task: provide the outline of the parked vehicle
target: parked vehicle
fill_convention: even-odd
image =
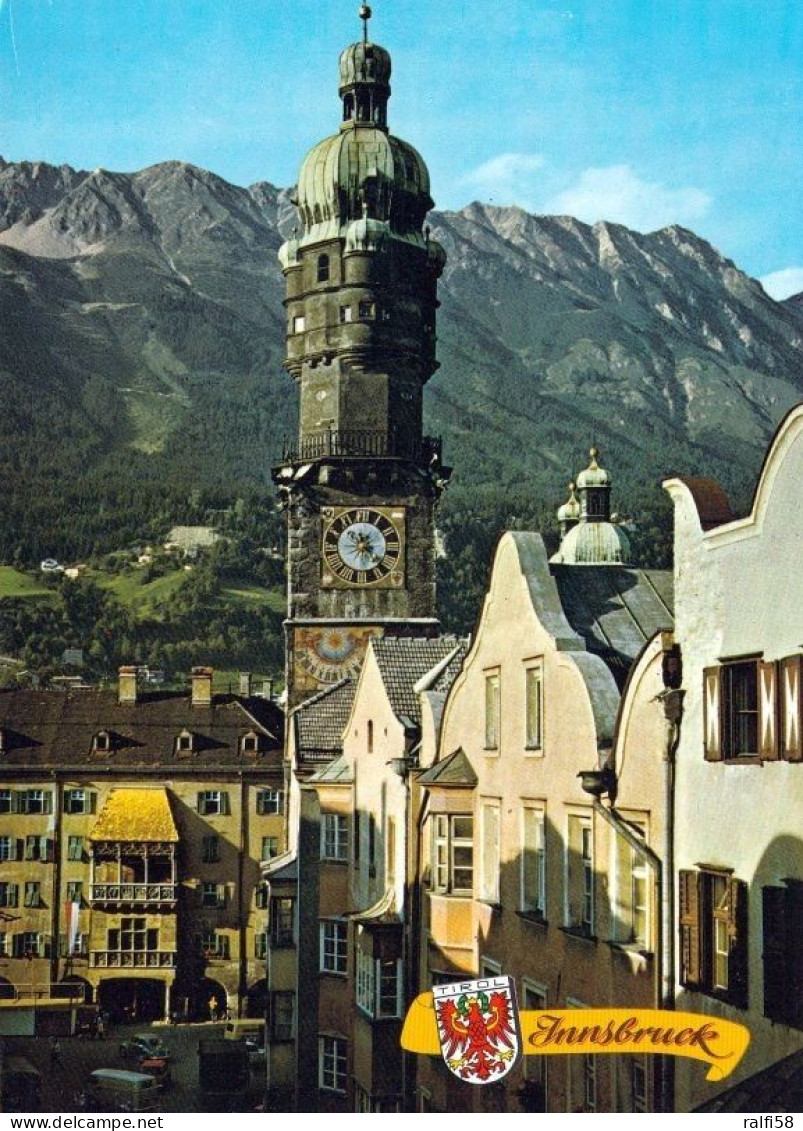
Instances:
[[[202,1092],[209,1096],[227,1097],[233,1099],[244,1097],[248,1089],[250,1081],[249,1054],[245,1040],[240,1037],[235,1039],[215,1038],[204,1038],[199,1041],[198,1052],[199,1087]]]
[[[84,1092],[87,1110],[138,1112],[156,1110],[158,1095],[157,1081],[149,1074],[118,1069],[100,1068],[89,1074]]]
[[[33,1112],[40,1111],[41,1075],[34,1065],[23,1056],[7,1055],[2,1059],[2,1111],[7,1112]]]
[[[157,1083],[157,1086],[160,1091],[164,1091],[171,1086],[172,1080],[170,1063],[167,1058],[159,1057],[150,1057],[142,1060],[139,1065],[139,1071],[146,1074],[153,1076]]]
[[[120,1053],[121,1057],[138,1063],[141,1059],[155,1057],[166,1059],[170,1059],[170,1051],[160,1036],[144,1033],[140,1033],[120,1043]]]
[[[231,1040],[244,1039],[249,1053],[249,1059],[252,1065],[264,1061],[266,1053],[266,1031],[264,1019],[241,1019],[228,1022],[224,1032],[224,1040]]]

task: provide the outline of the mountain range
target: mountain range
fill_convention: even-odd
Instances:
[[[270,490],[268,469],[296,420],[296,388],[283,369],[283,281],[275,253],[295,221],[289,192],[263,182],[243,189],[188,163],[169,162],[128,174],[0,160],[0,466],[5,500],[0,527],[0,558],[34,559],[41,554],[86,554],[183,518],[189,498],[220,505],[242,493]],[[520,209],[471,204],[460,212],[432,212],[431,232],[447,249],[438,325],[440,369],[426,388],[426,432],[443,435],[445,457],[456,469],[449,507],[481,498],[504,508],[529,500],[551,508],[564,500],[566,481],[584,466],[592,442],[614,475],[619,504],[630,512],[659,495],[657,484],[665,473],[709,474],[720,478],[742,506],[748,501],[767,441],[786,410],[803,397],[803,295],[776,303],[759,284],[692,231],[674,225],[646,235],[604,221],[591,227],[568,216],[533,216]]]

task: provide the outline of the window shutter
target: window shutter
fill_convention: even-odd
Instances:
[[[763,759],[776,760],[779,756],[777,676],[778,666],[773,662],[760,662],[758,666],[759,688],[758,704],[759,708],[759,751]]]
[[[198,792],[197,797],[197,811],[202,814],[204,813],[204,795],[202,792]]]
[[[721,668],[718,666],[704,669],[703,708],[704,750],[705,761],[718,761],[722,759],[721,734],[722,730],[721,691]]]
[[[43,800],[42,812],[46,814],[52,813],[53,807],[53,796],[51,791],[44,791]]]
[[[220,799],[220,813],[223,815],[230,815],[230,811],[229,796],[228,792],[221,792]]]
[[[680,980],[683,985],[692,988],[699,986],[701,978],[700,957],[699,872],[681,869],[679,876],[680,957],[681,961]]]
[[[21,933],[15,933],[13,937],[12,948],[12,953],[13,957],[18,958],[24,957],[24,935]]]
[[[95,791],[90,791],[88,794],[88,810],[90,814],[94,814],[96,811],[97,795]]]
[[[730,1000],[740,1008],[748,1008],[748,926],[747,911],[748,885],[743,881],[731,878],[729,882],[729,903],[728,926],[729,945],[728,976]]]
[[[18,884],[14,883],[8,885],[8,901],[7,906],[14,907],[18,907]]]
[[[19,802],[20,800],[18,791],[12,791],[11,798],[11,802],[10,811],[13,813],[18,813],[20,810]]]
[[[785,1018],[788,975],[787,966],[787,941],[786,888],[766,886],[762,889],[764,1014],[771,1019],[780,1021]]]
[[[780,744],[782,756],[791,761],[803,761],[803,742],[801,738],[801,720],[803,716],[803,702],[801,698],[801,656],[792,656],[782,660],[780,664]]]
[[[263,815],[265,811],[265,790],[258,790],[256,797],[256,811],[258,815]]]

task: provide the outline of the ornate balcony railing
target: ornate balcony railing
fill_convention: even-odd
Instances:
[[[401,436],[379,431],[361,430],[332,431],[307,436],[300,440],[288,438],[284,440],[282,459],[286,462],[302,462],[334,457],[360,457],[402,459],[425,465],[440,461],[442,449],[441,437],[421,437]]]
[[[163,951],[90,951],[90,966],[100,968],[172,968],[176,966],[176,953]]]
[[[90,888],[90,902],[121,904],[172,904],[176,902],[177,885],[170,883],[93,883]]]

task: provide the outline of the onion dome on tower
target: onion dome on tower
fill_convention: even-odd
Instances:
[[[572,484],[570,498],[558,511],[558,518],[561,528],[562,540],[559,549],[550,561],[557,564],[588,565],[623,565],[628,563],[630,556],[630,542],[622,526],[611,520],[610,504],[611,478],[609,472],[598,465],[598,448],[591,447],[589,466],[577,476],[576,488],[580,498],[578,503]]]

